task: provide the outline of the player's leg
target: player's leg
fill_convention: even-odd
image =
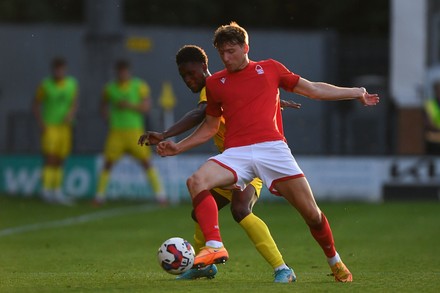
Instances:
[[[318,207],[316,203],[309,185],[286,143],[281,141],[276,141],[259,144],[253,147],[256,167],[259,177],[270,186],[267,186],[272,193],[281,195],[287,199],[289,203],[297,209],[309,227],[313,236],[322,248],[328,259],[330,265],[337,281],[347,282],[352,280],[351,274],[342,262],[335,248],[332,232],[325,216]],[[268,151],[277,155],[267,156]]]
[[[98,177],[98,181],[97,185],[96,194],[93,203],[95,206],[99,206],[104,204],[106,201],[106,193],[108,184],[110,179],[111,171],[112,168],[114,164],[113,160],[106,156],[104,156],[104,162],[102,168]]]
[[[167,198],[163,186],[159,173],[156,169],[151,162],[151,158],[152,154],[151,147],[147,146],[143,147],[139,147],[137,143],[139,137],[143,134],[143,130],[134,130],[125,133],[127,144],[127,149],[129,153],[133,156],[138,159],[144,170],[146,178],[150,183],[155,197],[157,202],[161,204],[167,204]]]
[[[54,133],[55,131],[53,127],[47,126],[42,134],[41,141],[41,147],[43,155],[42,181],[42,199],[48,202],[53,202],[54,177],[54,169],[55,171],[54,165],[55,161],[54,152]]]
[[[55,158],[54,183],[55,197],[58,203],[64,204],[68,205],[73,204],[72,200],[65,197],[62,191],[63,182],[64,176],[64,164],[66,159],[71,152],[72,146],[72,130],[70,126],[64,125],[59,127],[57,135],[57,138]]]
[[[291,269],[286,264],[265,222],[253,213],[252,209],[259,197],[262,186],[262,182],[259,178],[255,178],[243,191],[235,190],[231,202],[231,208],[232,214],[235,220],[246,232],[258,251],[269,264],[271,265],[275,272],[275,282],[281,282],[285,283],[295,281],[296,277]]]
[[[66,198],[62,193],[63,166],[64,160],[70,152],[71,146],[71,134],[68,127],[51,126],[47,126],[42,137],[42,148],[44,156],[44,165],[42,174],[43,198],[46,202],[57,203],[67,205],[71,205],[72,201]]]
[[[157,202],[161,204],[167,204],[168,201],[164,190],[163,187],[159,173],[156,168],[152,165],[150,159],[148,158],[144,158],[139,161],[141,164],[143,168],[146,175],[147,179],[150,183],[155,197]]]
[[[106,199],[106,193],[111,174],[111,170],[115,162],[123,155],[124,151],[124,147],[120,132],[112,130],[110,130],[105,143],[104,152],[104,161],[103,166],[98,177],[98,181],[96,189],[96,194],[93,203],[95,206],[99,206],[105,203]]]
[[[43,156],[43,161],[44,163],[42,171],[42,198],[47,202],[54,202],[54,189],[55,183],[54,185],[55,180],[56,166],[55,161],[56,163],[56,156],[55,158],[52,154],[46,153]]]
[[[198,169],[187,181],[187,185],[191,195],[193,203],[194,213],[202,231],[206,242],[206,247],[199,252],[195,259],[194,264],[195,267],[202,267],[210,264],[223,262],[228,259],[228,254],[223,245],[220,233],[218,219],[218,208],[215,200],[210,191],[213,187],[220,186],[232,186],[236,181],[236,175],[230,170],[212,161],[208,161]]]
[[[277,191],[285,197],[291,205],[295,207],[299,212],[309,227],[312,235],[321,247],[327,257],[328,262],[332,270],[336,280],[342,282],[352,282],[352,276],[350,272],[343,263],[335,248],[333,236],[330,226],[325,216],[317,205],[310,187],[305,177],[297,178],[278,182],[274,185]]]
[[[53,179],[53,188],[56,193],[60,193],[62,188],[64,173],[63,167],[65,160],[65,158],[57,155],[53,155],[55,156],[52,156],[51,160],[53,163],[54,172]]]
[[[218,188],[211,189],[211,193],[217,205],[217,208],[219,211],[224,207],[230,203],[230,199],[232,198],[232,191],[230,190],[226,190]],[[194,247],[196,253],[197,253],[201,250],[204,245],[205,247],[205,242],[206,242],[202,231],[199,224],[198,224],[196,216],[194,210],[192,210],[191,215],[192,219],[194,220],[195,226],[194,243],[193,247]]]
[[[193,268],[175,278],[178,280],[183,280],[205,278],[214,278],[218,271],[214,263],[205,267],[199,269]],[[224,190],[219,188],[215,188],[211,190],[211,192],[217,204],[218,210],[221,210],[225,206],[230,203],[230,199],[232,196],[232,190]],[[195,223],[194,244],[193,246],[196,253],[198,253],[204,247],[205,243],[205,239],[202,231],[195,215],[194,210],[192,209],[191,216]]]
[[[74,203],[73,199],[72,199],[68,197],[64,194],[62,189],[63,185],[64,171],[64,164],[65,158],[61,156],[55,156],[52,158],[54,163],[53,168],[53,202],[64,205],[69,206],[73,205]]]

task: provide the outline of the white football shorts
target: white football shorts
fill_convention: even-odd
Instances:
[[[292,154],[290,149],[286,143],[281,141],[272,141],[254,144],[247,146],[228,148],[224,152],[209,159],[217,163],[221,166],[231,171],[237,180],[236,186],[242,190],[246,187],[246,185],[256,177],[261,178],[271,193],[279,195],[274,186],[277,182],[303,177],[304,175]]]

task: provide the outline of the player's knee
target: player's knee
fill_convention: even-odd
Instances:
[[[238,204],[232,204],[231,207],[231,212],[234,219],[237,223],[239,223],[247,216],[251,213],[251,211],[248,205]]]
[[[197,194],[201,191],[205,189],[203,182],[204,182],[203,178],[199,174],[195,173],[189,177],[186,182],[188,189],[193,196]]]
[[[186,184],[189,191],[191,192],[192,188],[193,188],[195,183],[194,184],[194,180],[193,175],[187,179]]]
[[[311,228],[317,228],[321,227],[322,218],[321,216],[321,212],[318,208],[318,210],[309,211],[305,220],[306,220],[307,225]]]

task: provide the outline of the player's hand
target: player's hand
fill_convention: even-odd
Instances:
[[[163,157],[169,156],[173,156],[178,154],[179,153],[179,149],[177,144],[175,142],[169,141],[162,141],[157,145],[156,150],[159,155]]]
[[[150,146],[151,145],[156,145],[158,144],[165,139],[163,133],[153,132],[148,132],[149,136],[148,138]]]
[[[165,139],[163,134],[161,133],[149,131],[139,137],[138,144],[142,146],[145,145],[147,146],[152,145],[156,145]]]
[[[361,90],[363,90],[363,94],[362,95],[359,99],[361,103],[365,106],[374,106],[378,104],[380,100],[378,94],[369,94],[366,90],[366,89],[362,87]]]
[[[301,104],[295,102],[291,100],[288,101],[284,100],[281,99],[280,101],[280,105],[283,110],[283,108],[287,108],[300,109],[301,108]]]
[[[142,146],[146,145],[144,146],[148,146],[150,145],[149,138],[149,132],[147,132],[143,134],[139,137],[138,141],[138,145]]]

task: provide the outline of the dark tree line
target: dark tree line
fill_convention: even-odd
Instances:
[[[357,34],[383,36],[388,34],[390,5],[388,0],[236,0],[125,0],[123,9],[124,21],[129,24],[150,24],[170,26],[215,26],[234,20],[245,26],[267,28],[304,29],[334,29],[343,34]],[[24,23],[47,22],[58,22],[79,23],[84,20],[84,0],[0,0],[0,22]]]

